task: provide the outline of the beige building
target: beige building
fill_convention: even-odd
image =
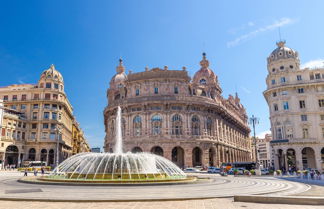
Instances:
[[[122,127],[124,151],[141,152],[152,152],[163,156],[174,162],[181,167],[202,166],[218,166],[223,162],[250,161],[250,145],[249,136],[250,130],[247,124],[247,117],[246,112],[237,95],[234,97],[230,95],[227,100],[221,96],[222,91],[217,77],[209,67],[209,63],[204,53],[200,63],[201,67],[191,80],[186,69],[178,70],[171,70],[167,67],[150,69],[146,68],[144,72],[125,74],[125,68],[120,60],[116,75],[110,80],[110,87],[107,91],[108,105],[104,111],[104,118],[106,135],[105,140],[105,151],[113,151],[114,147],[115,127],[115,122],[117,106],[122,106]]]
[[[271,141],[271,145],[274,150],[274,165],[276,169],[290,170],[312,168],[323,171],[324,148],[324,68],[310,69],[301,69],[298,52],[285,46],[285,42],[281,41],[276,45],[278,46],[270,55],[267,60],[268,75],[266,79],[267,90],[263,92],[269,106],[271,126],[273,141]]]
[[[266,134],[264,138],[257,138],[257,147],[258,161],[260,166],[262,166],[262,168],[268,168],[272,167],[272,150],[270,144],[271,139],[272,141],[272,137],[270,134]]]
[[[72,110],[73,110],[64,91],[64,84],[62,75],[55,69],[54,64],[51,67],[43,72],[37,84],[26,84],[12,85],[0,88],[0,97],[4,102],[2,109],[4,113],[2,117],[0,145],[0,159],[3,165],[13,165],[20,166],[23,161],[43,161],[53,166],[56,164],[57,153],[59,153],[58,157],[59,163],[74,153],[73,152],[74,143],[72,133],[72,127],[75,122]]]

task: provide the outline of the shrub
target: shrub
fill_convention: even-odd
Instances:
[[[254,175],[255,175],[255,170],[250,170],[251,174]]]

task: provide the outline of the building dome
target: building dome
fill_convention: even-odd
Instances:
[[[47,80],[52,80],[56,81],[60,83],[63,83],[63,77],[59,71],[54,68],[56,67],[52,64],[49,69],[43,71],[42,75],[41,73],[40,81]]]
[[[120,85],[124,86],[124,84],[127,80],[127,76],[125,72],[125,66],[124,68],[122,59],[119,59],[119,64],[116,68],[117,74],[113,76],[110,82],[110,86],[113,88],[117,88],[121,86]]]
[[[269,63],[274,62],[280,60],[292,58],[293,59],[299,60],[298,53],[298,52],[286,46],[285,45],[286,42],[284,41],[279,41],[281,42],[277,42],[277,48],[274,50],[272,52],[269,56],[268,59],[268,64],[271,64]]]
[[[193,83],[197,84],[202,85],[216,84],[217,82],[217,77],[214,73],[209,67],[209,62],[206,58],[206,53],[203,53],[203,60],[201,60],[200,65],[201,65],[201,69],[195,73],[194,77],[193,78]]]

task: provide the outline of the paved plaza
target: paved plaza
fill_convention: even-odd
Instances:
[[[174,201],[164,201],[142,202],[123,202],[87,203],[76,203],[54,202],[24,202],[4,201],[0,201],[0,209],[14,209],[18,208],[31,209],[62,209],[60,208],[69,209],[323,209],[324,206],[317,206],[295,205],[271,204],[261,204],[249,203],[233,202],[232,198],[217,198],[219,199],[196,200]]]
[[[203,174],[199,174],[200,177],[210,177],[210,180],[204,180],[194,184],[171,185],[155,186],[78,186],[44,185],[20,183],[16,181],[22,177],[22,173],[13,171],[0,171],[0,198],[16,198],[22,201],[8,201],[4,200],[0,201],[0,209],[5,208],[40,208],[44,209],[49,208],[82,208],[133,209],[150,209],[148,208],[161,209],[171,208],[178,209],[215,209],[219,208],[226,209],[238,208],[269,209],[292,208],[297,209],[324,208],[324,206],[292,205],[278,204],[267,204],[236,202],[233,201],[233,195],[247,195],[254,194],[288,196],[292,195],[296,196],[300,195],[305,196],[323,196],[324,190],[323,186],[311,186],[307,184],[296,182],[276,179],[272,177],[222,177],[215,175]],[[43,201],[23,201],[25,199],[38,199]],[[64,200],[68,202],[49,202],[54,201]],[[112,200],[105,202],[96,202],[94,201]],[[80,202],[88,200],[91,202]],[[128,200],[123,203],[122,200]]]
[[[236,177],[230,176],[226,177],[222,177],[215,175],[203,174],[199,174],[199,177],[208,177],[211,179],[205,179],[189,184],[148,186],[75,186],[30,184],[17,182],[23,174],[12,172],[7,175],[0,176],[0,198],[40,199],[44,200],[48,199],[77,201],[90,200],[95,200],[99,201],[106,200],[126,200],[130,201],[135,200],[178,200],[203,198],[232,197],[236,195],[269,194],[276,195],[292,195],[307,191],[311,188],[305,184],[296,182],[280,180],[270,177],[266,178],[246,177]]]

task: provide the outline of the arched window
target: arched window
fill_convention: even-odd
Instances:
[[[158,135],[161,134],[162,122],[162,117],[159,115],[154,115],[151,119],[152,130],[152,134],[154,135]]]
[[[196,115],[192,117],[192,135],[200,135],[200,121],[199,119]]]
[[[212,119],[209,117],[208,116],[206,123],[207,134],[211,136],[212,134]]]
[[[29,150],[29,154],[28,157],[30,161],[35,161],[36,151],[34,148],[32,148]]]
[[[206,92],[203,90],[202,89],[201,96],[206,96]]]
[[[122,121],[122,136],[125,136],[126,130],[126,121],[123,117],[121,123]]]
[[[133,124],[134,136],[140,136],[141,134],[142,126],[141,117],[139,116],[135,116],[133,120]]]
[[[110,127],[110,134],[111,136],[115,136],[115,120],[111,120]]]
[[[204,79],[202,79],[198,82],[203,85],[207,84],[206,83],[206,79],[202,78]]]
[[[182,120],[180,115],[176,114],[172,117],[172,135],[182,135]]]

